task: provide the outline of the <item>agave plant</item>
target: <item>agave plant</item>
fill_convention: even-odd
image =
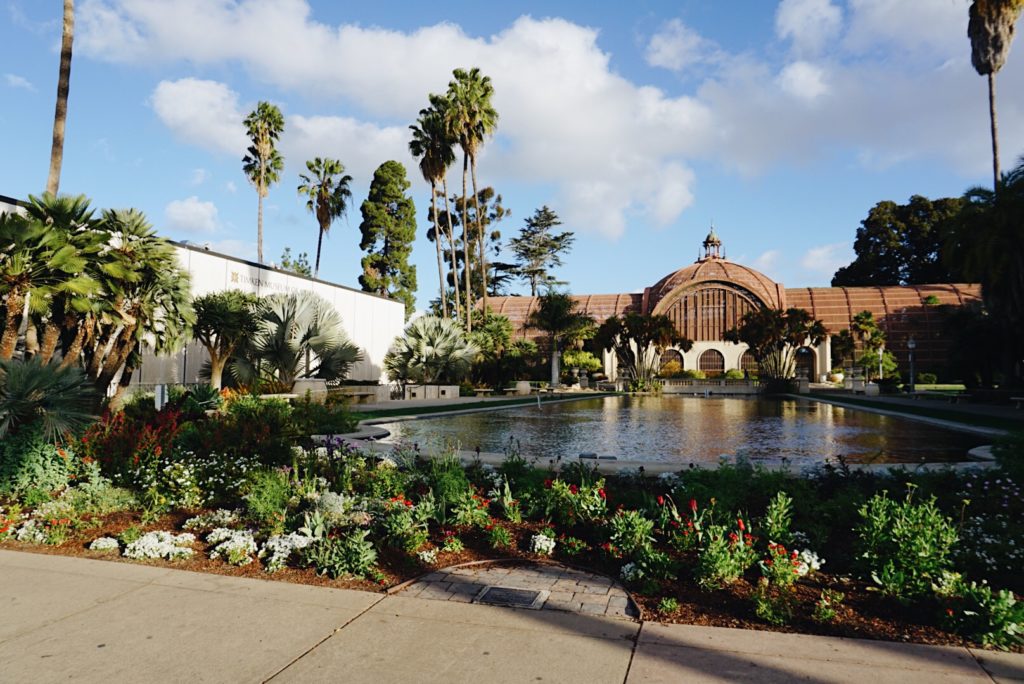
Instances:
[[[38,422],[45,438],[52,440],[61,439],[68,433],[84,427],[95,418],[89,411],[94,402],[94,391],[88,379],[80,369],[73,367],[61,367],[55,363],[44,364],[37,357],[26,361],[14,359],[0,361],[0,439],[5,437],[21,428]]]
[[[384,359],[384,366],[391,379],[405,383],[410,382],[428,384],[455,382],[465,377],[469,371],[473,361],[479,353],[477,346],[468,340],[461,326],[451,320],[430,316],[416,318],[406,327],[403,337],[397,338]]]
[[[264,300],[261,312],[258,332],[248,347],[229,367],[229,371],[241,384],[250,384],[258,378],[269,380],[289,388],[300,378],[340,379],[346,376],[354,363],[363,358],[359,348],[350,342],[342,326],[340,315],[330,303],[309,290],[292,294],[271,296]]]

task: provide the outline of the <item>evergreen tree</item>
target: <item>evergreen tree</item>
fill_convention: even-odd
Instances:
[[[304,252],[299,253],[293,257],[290,247],[285,247],[281,255],[278,267],[280,270],[292,272],[307,277],[313,277],[313,271],[308,260],[308,253]]]
[[[406,193],[410,186],[404,165],[396,161],[386,161],[375,171],[367,199],[362,203],[360,231],[362,236],[360,248],[368,253],[362,260],[363,274],[358,278],[363,290],[395,298],[405,303],[407,319],[415,309],[416,267],[408,263],[416,233],[416,216],[414,202]]]
[[[459,196],[452,196],[453,211],[440,210],[438,220],[443,224],[449,223],[456,227],[468,223],[469,251],[470,255],[489,252],[494,259],[488,261],[487,295],[492,296],[501,296],[507,288],[513,266],[496,260],[501,250],[501,233],[495,225],[512,213],[502,205],[502,196],[489,186],[480,189],[475,199],[469,200],[464,204]],[[455,278],[463,279],[470,284],[466,300],[468,306],[473,307],[473,302],[482,299],[484,282],[475,266],[466,274],[462,240],[456,237],[456,250],[452,250],[458,263],[452,268],[450,255],[446,252],[443,257],[449,266],[448,285],[456,284]],[[480,221],[477,220],[477,206],[480,212]],[[427,236],[436,239],[432,230]],[[494,277],[498,282],[491,282]]]
[[[545,205],[528,218],[518,237],[511,240],[510,245],[517,258],[517,273],[531,285],[531,296],[536,296],[540,285],[550,286],[559,282],[549,273],[550,269],[562,265],[561,254],[569,250],[574,242],[574,236],[572,232],[553,234],[551,230],[562,223],[557,214]]]

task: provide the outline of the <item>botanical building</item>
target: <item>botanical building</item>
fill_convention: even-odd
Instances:
[[[944,368],[947,349],[946,312],[949,305],[958,306],[980,299],[980,286],[965,284],[863,287],[806,287],[788,288],[752,268],[730,261],[722,255],[722,242],[712,229],[703,243],[703,257],[636,293],[573,295],[580,308],[599,323],[611,316],[631,312],[668,315],[681,335],[695,342],[690,351],[672,350],[664,356],[681,362],[684,369],[698,369],[712,375],[731,369],[754,370],[757,364],[743,345],[725,342],[723,333],[737,326],[744,313],[762,307],[778,309],[803,308],[825,324],[831,335],[850,328],[853,316],[862,311],[871,311],[886,336],[886,348],[895,355],[902,369],[908,369],[908,339],[916,341],[915,358],[919,370]],[[522,337],[542,338],[543,332],[525,327],[526,321],[538,303],[537,297],[490,297],[489,304],[495,313],[508,317]],[[797,357],[800,374],[817,379],[831,368],[831,336],[816,347],[801,349]],[[613,356],[606,354],[605,365],[609,375],[615,377]]]

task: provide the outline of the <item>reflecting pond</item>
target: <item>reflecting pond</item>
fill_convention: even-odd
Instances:
[[[456,443],[464,449],[503,452],[512,441],[526,458],[575,457],[584,451],[626,460],[687,463],[716,462],[723,456],[744,455],[753,461],[809,463],[842,456],[852,463],[902,462],[907,463],[966,460],[966,451],[985,442],[985,438],[902,419],[805,400],[719,397],[644,396],[616,396],[545,405],[378,424],[392,435],[383,441],[411,443],[432,450]]]

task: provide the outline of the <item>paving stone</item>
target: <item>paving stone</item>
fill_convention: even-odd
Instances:
[[[600,604],[586,603],[582,603],[580,607],[580,612],[586,614],[590,614],[603,615],[606,611],[606,606]]]
[[[610,586],[604,586],[588,584],[586,585],[582,585],[578,591],[581,593],[599,595],[607,595],[610,590]]]
[[[572,592],[576,591],[579,585],[575,580],[565,579],[559,579],[553,583],[552,588],[553,591],[567,591]]]
[[[452,593],[448,599],[449,601],[465,603],[471,603],[476,594],[460,593]]]
[[[548,600],[556,602],[573,602],[575,595],[573,592],[568,592],[552,591],[549,596]]]

